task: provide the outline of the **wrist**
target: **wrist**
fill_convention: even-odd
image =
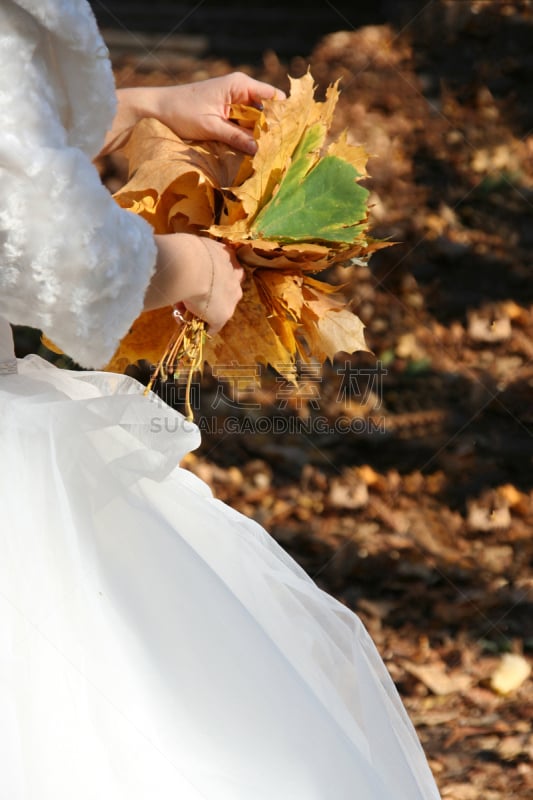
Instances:
[[[135,124],[141,117],[139,91],[135,88],[126,88],[124,89],[117,89],[116,93],[117,101],[117,109],[111,129],[107,133],[105,139],[104,146],[99,155],[105,155],[121,148],[125,145]]]
[[[120,112],[124,121],[129,123],[132,128],[141,118],[154,116],[156,111],[152,109],[153,101],[152,90],[141,87],[117,89],[117,96]]]
[[[133,125],[144,118],[155,118],[164,123],[165,110],[167,106],[167,102],[166,97],[169,87],[161,86],[163,87],[131,87],[117,90],[117,95],[119,102],[119,106],[123,107],[125,116],[129,117]]]

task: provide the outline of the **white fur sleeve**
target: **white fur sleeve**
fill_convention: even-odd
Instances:
[[[0,185],[2,189],[0,201],[0,311],[10,322],[39,328],[64,351],[83,366],[101,367],[109,360],[122,336],[142,309],[144,295],[155,261],[155,246],[151,228],[145,221],[119,208],[100,182],[98,174],[90,161],[81,151],[74,148],[31,150],[31,164],[14,164],[13,154],[3,152],[0,143]]]
[[[10,322],[39,328],[62,349],[84,367],[101,367],[109,360],[122,337],[141,310],[145,291],[154,268],[156,253],[152,230],[146,222],[118,206],[102,184],[89,156],[78,147],[71,146],[62,117],[61,97],[57,77],[48,68],[42,32],[32,19],[8,13],[6,20],[1,13],[0,43],[3,63],[0,75],[0,311]]]

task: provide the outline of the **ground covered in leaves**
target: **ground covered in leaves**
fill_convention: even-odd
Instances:
[[[352,142],[365,144],[372,156],[369,164],[374,234],[398,243],[374,255],[369,265],[332,271],[329,280],[344,284],[351,305],[365,323],[370,354],[342,355],[321,370],[314,365],[303,366],[298,392],[275,373],[246,365],[224,382],[207,373],[195,389],[196,417],[204,431],[203,446],[186,462],[222,499],[262,523],[323,587],[355,610],[367,625],[399,689],[420,736],[444,798],[496,800],[533,797],[532,682],[519,676],[533,649],[533,285],[531,268],[533,189],[533,14],[530,3],[448,2],[434,2],[407,27],[392,23],[330,33],[309,54],[285,61],[267,50],[260,64],[239,64],[223,58],[186,55],[144,63],[142,53],[123,53],[114,60],[119,85],[195,80],[239,68],[288,90],[287,74],[301,76],[309,67],[321,91],[340,77],[342,90],[332,134],[346,127]],[[516,654],[517,686],[501,694],[490,681],[507,653]],[[118,188],[121,166],[108,160],[103,166],[109,187]]]

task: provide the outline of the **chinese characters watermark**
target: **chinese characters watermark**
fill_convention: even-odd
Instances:
[[[265,368],[258,364],[243,364],[235,363],[215,366],[210,370],[216,386],[211,385],[203,403],[201,380],[193,380],[189,385],[189,399],[198,428],[205,433],[216,434],[313,434],[324,435],[353,433],[360,434],[386,433],[386,417],[375,413],[383,408],[383,385],[387,370],[379,360],[372,366],[356,366],[352,361],[347,360],[334,371],[339,378],[335,403],[339,412],[331,414],[331,387],[328,387],[328,414],[324,409],[323,389],[325,385],[321,365],[315,362],[285,363],[274,364],[276,375],[267,402],[262,387],[262,378],[266,377]],[[159,395],[164,402],[174,408],[179,408],[185,399],[186,385],[182,379],[161,386]],[[153,419],[154,431],[162,430],[172,424],[162,416]],[[364,415],[353,415],[353,404],[365,411]]]

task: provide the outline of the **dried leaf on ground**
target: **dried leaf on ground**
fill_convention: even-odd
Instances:
[[[409,661],[404,661],[403,665],[406,670],[420,681],[435,695],[446,695],[463,691],[469,688],[471,684],[471,677],[459,669],[451,670],[447,669],[446,665],[442,663],[416,664]]]
[[[528,679],[531,672],[531,665],[524,657],[519,654],[506,653],[502,656],[499,664],[491,676],[490,681],[490,685],[493,690],[500,694],[507,694],[516,690]]]

